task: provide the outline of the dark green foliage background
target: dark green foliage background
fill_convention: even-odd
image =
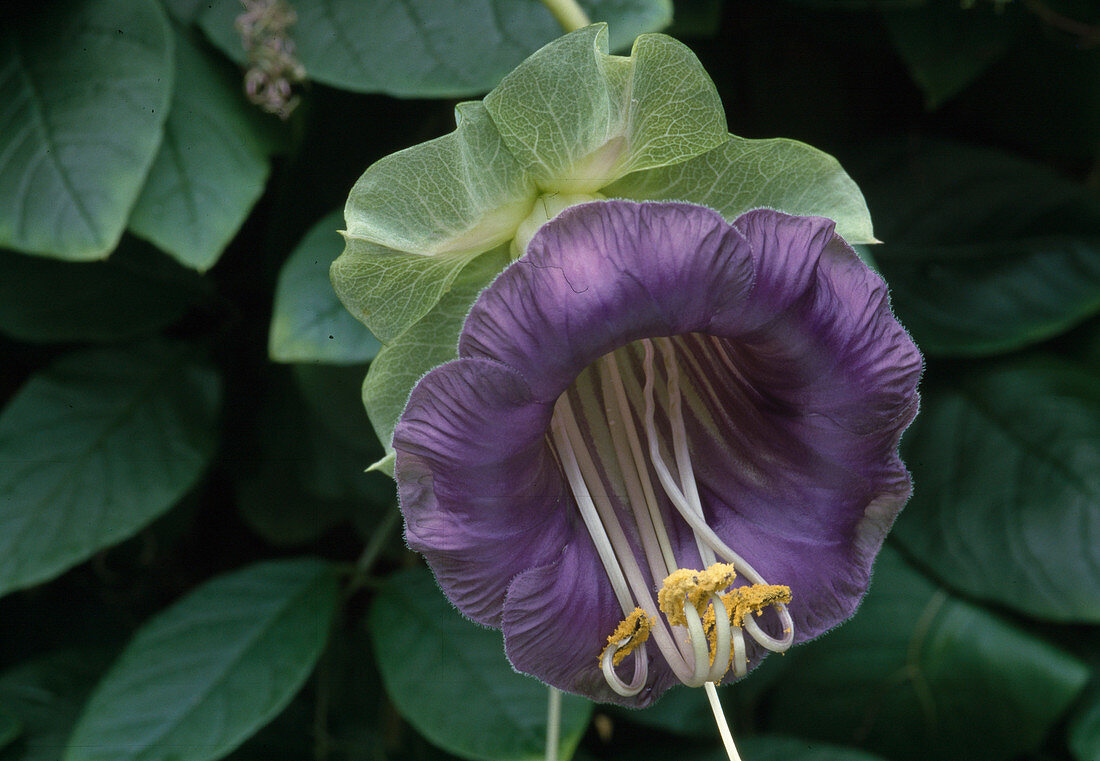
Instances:
[[[234,0],[64,0],[15,7],[0,27],[0,627],[0,761],[102,761],[539,759],[545,734],[545,688],[508,668],[497,635],[460,619],[402,543],[391,480],[362,469],[382,454],[360,405],[360,380],[380,344],[335,302],[326,268],[341,251],[339,210],[356,178],[376,158],[451,130],[455,97],[478,96],[558,30],[536,0],[407,2],[439,23],[418,27],[374,14],[375,0],[299,0],[298,46],[313,76],[287,123],[264,114],[243,98]],[[1100,7],[1088,0],[675,0],[670,33],[691,45],[716,83],[735,135],[800,139],[837,156],[865,192],[881,246],[866,249],[891,285],[894,308],[926,353],[922,413],[902,444],[917,489],[880,559],[871,592],[852,622],[783,658],[774,657],[723,696],[746,761],[1100,760]],[[579,759],[724,759],[701,692],[676,689],[644,713],[566,700],[562,751]],[[614,45],[668,22],[668,4],[654,0],[590,0],[592,19],[611,21]],[[509,43],[490,47],[501,23]]]

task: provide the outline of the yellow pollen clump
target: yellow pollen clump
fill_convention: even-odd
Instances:
[[[731,585],[737,576],[733,564],[717,563],[702,571],[687,569],[678,569],[666,578],[658,595],[659,608],[673,625],[688,625],[684,609],[685,601],[689,601],[701,615],[708,609],[710,593],[717,593]]]
[[[623,659],[649,638],[650,632],[655,621],[640,608],[635,608],[616,628],[612,634],[607,638],[607,644],[601,653],[599,659],[601,663],[609,648],[617,648],[612,658],[613,665],[618,666]],[[625,640],[625,644],[620,644]]]
[[[784,585],[753,584],[755,585],[739,587],[722,597],[730,617],[730,621],[733,626],[742,626],[746,616],[755,613],[759,614],[765,608],[773,605],[790,603],[792,596],[790,588]]]

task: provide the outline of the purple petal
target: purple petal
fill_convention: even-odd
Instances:
[[[572,501],[543,436],[552,407],[532,400],[524,380],[510,369],[486,360],[464,360],[447,363],[427,375],[415,388],[395,433],[396,474],[409,547],[424,554],[445,593],[464,614],[481,623],[499,627],[505,591],[514,576],[532,566],[553,561],[571,537],[580,518],[561,506]]]
[[[684,419],[706,520],[716,533],[772,583],[791,585],[797,639],[813,637],[849,616],[866,590],[872,560],[911,487],[896,453],[899,436],[916,412],[921,356],[889,310],[885,284],[835,235],[831,221],[757,210],[729,225],[710,209],[690,205],[602,202],[571,208],[538,232],[524,257],[510,267],[477,299],[460,337],[460,359],[432,372],[417,386],[395,437],[398,479],[410,546],[424,553],[448,595],[468,616],[502,628],[512,664],[566,690],[635,705],[645,704],[671,683],[671,673],[651,646],[651,678],[642,694],[630,701],[611,696],[595,660],[621,613],[546,437],[554,403],[567,389],[589,446],[607,448],[599,385],[581,373],[603,355],[619,349],[636,390],[645,378],[636,339],[672,336],[685,397]],[[641,545],[606,452],[597,451],[600,476],[635,552]],[[678,517],[669,530],[678,560],[687,566],[699,562],[691,534]],[[666,518],[674,514],[666,497],[657,495]],[[667,419],[657,426],[666,439],[670,430]],[[644,568],[647,583],[660,581]]]
[[[587,365],[599,357],[638,338],[669,335],[705,329],[713,315],[743,300],[752,284],[752,253],[742,236],[711,209],[684,204],[638,204],[623,202],[600,202],[569,208],[534,236],[526,255],[502,273],[474,304],[460,337],[459,356],[492,358],[517,370],[530,384],[536,399],[554,401]]]
[[[532,568],[517,576],[509,588],[506,600],[503,627],[506,655],[518,670],[535,675],[552,686],[602,702],[613,702],[636,707],[647,706],[677,680],[651,642],[648,646],[648,680],[641,693],[633,698],[622,698],[609,688],[598,666],[597,658],[606,645],[607,637],[623,617],[589,538],[586,534],[562,549],[560,557],[550,564]],[[618,669],[627,682],[631,679],[635,656],[630,655]]]

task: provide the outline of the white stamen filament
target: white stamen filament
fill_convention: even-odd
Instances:
[[[703,629],[700,615],[693,604],[685,600],[684,611],[694,655],[694,667],[691,681],[684,683],[689,687],[698,687],[706,683],[710,668],[710,659],[709,644]]]
[[[660,551],[659,558],[646,547],[647,558],[654,581],[664,579],[678,568],[649,474],[640,439],[615,356],[610,354],[603,357],[604,372],[600,374],[609,427],[619,466],[635,518],[643,537],[652,532]],[[686,665],[693,656],[691,645],[683,627],[673,626],[673,638]],[[623,451],[624,440],[630,451],[628,458]],[[619,430],[625,435],[616,437],[615,430]],[[616,402],[612,405],[607,400],[613,396]]]
[[[607,418],[608,432],[613,445],[615,460],[627,492],[627,498],[634,516],[650,571],[653,579],[664,579],[670,572],[666,560],[666,551],[671,557],[671,549],[666,536],[658,536],[658,525],[664,535],[663,521],[655,526],[651,513],[647,509],[647,496],[628,449],[627,436],[618,434],[629,424],[622,420],[617,405],[609,402],[609,392],[613,393],[607,373],[601,373],[600,377],[604,400],[604,411]]]
[[[645,613],[656,621],[651,633],[660,651],[678,678],[686,684],[691,675],[692,670],[677,649],[635,559],[634,554],[616,517],[580,431],[567,395],[562,395],[556,405],[552,423],[552,430],[563,435],[565,440],[557,442],[559,449],[565,447],[569,449],[569,459],[577,469],[576,476],[582,485],[587,482],[595,493],[596,500],[589,496],[589,502],[598,513],[597,521],[602,520],[600,531],[609,541],[610,546],[617,546],[616,574],[628,581],[638,603]],[[633,604],[624,614],[633,609]],[[585,495],[590,494],[585,487]]]
[[[615,554],[579,469],[575,454],[555,415],[551,423],[551,430],[558,453],[583,519],[595,546],[624,616],[629,615],[635,607],[621,569],[615,558]],[[629,697],[638,693],[643,687],[648,676],[648,667],[645,650],[643,646],[635,652],[635,674],[630,684],[626,685],[612,672],[614,679],[608,679],[609,685],[622,696]],[[605,668],[605,679],[609,674]]]
[[[634,466],[633,473],[638,475],[651,522],[658,536],[665,569],[665,576],[677,570],[678,566],[666,531],[646,464],[639,436],[635,425],[617,361],[612,353],[603,357],[607,372],[602,376],[607,378],[614,391],[619,419],[627,440]]]
[[[741,627],[731,627],[732,631],[732,664],[735,677],[739,678],[747,675],[747,657],[745,640]]]
[[[706,523],[696,489],[692,489],[695,505],[688,501],[688,497],[678,488],[659,449],[659,441],[654,418],[655,408],[653,390],[653,345],[649,339],[642,339],[645,352],[645,385],[643,391],[645,399],[645,420],[651,460],[659,480],[671,502],[694,532],[697,542],[721,556],[754,584],[767,584],[762,576],[738,554],[728,547]],[[765,634],[754,621],[747,627],[751,636],[765,648],[778,652],[784,652],[793,641],[793,623],[786,605],[780,603],[776,606],[785,636],[783,640],[777,640]],[[674,442],[686,440],[685,426],[679,405],[673,403],[670,397],[669,421],[672,428]],[[670,396],[673,386],[670,381]],[[685,461],[690,468],[690,459]]]
[[[683,424],[682,401],[679,389],[679,374],[671,341],[667,338],[657,339],[664,351],[669,403],[668,417],[672,423],[672,434],[676,464],[680,477],[682,492],[688,505],[696,512],[699,517],[703,518],[702,508],[687,447],[686,432]],[[704,567],[708,567],[716,562],[714,554],[697,536],[696,539]],[[646,340],[646,360],[648,367],[652,369],[652,343]]]
[[[715,618],[715,649],[714,658],[707,678],[707,682],[719,682],[724,676],[730,663],[732,638],[728,612],[720,596],[711,592],[710,597],[713,606]]]
[[[639,565],[635,548],[640,544],[649,575],[657,585],[679,568],[663,510],[649,472],[652,468],[667,499],[692,532],[704,568],[711,568],[720,556],[753,585],[767,584],[761,575],[717,536],[707,523],[688,445],[677,345],[668,337],[638,341],[643,352],[641,377],[627,373],[631,391],[629,395],[618,362],[632,350],[609,354],[580,377],[577,388],[589,428],[582,432],[567,391],[558,398],[551,421],[551,441],[625,618],[639,607],[652,622],[648,632],[675,676],[687,686],[705,686],[730,761],[740,761],[714,687],[731,668],[737,678],[748,673],[745,633],[766,649],[782,653],[793,643],[793,621],[785,604],[774,603],[784,634],[778,639],[761,630],[752,609],[741,615],[742,626],[734,626],[720,590],[710,591],[708,617],[714,612],[713,651],[698,608],[685,596],[683,604],[685,626],[670,624],[655,602],[653,589]],[[648,658],[644,642],[637,642],[635,634],[610,644],[600,657],[600,668],[611,690],[628,697],[640,693],[648,678]],[[716,391],[703,376],[704,389],[688,386],[689,413],[697,417],[706,413],[708,404],[721,404]],[[613,659],[633,642],[634,674],[629,684],[616,671]],[[591,441],[610,441],[614,455],[597,464],[590,449]],[[655,367],[655,342],[660,346],[663,358],[664,383],[660,400],[655,400],[655,386],[660,376]],[[655,418],[659,406],[671,440],[664,451]],[[604,476],[628,504],[629,512],[610,498]],[[634,520],[635,533],[628,539],[620,520],[620,514]],[[689,369],[701,374],[699,364],[687,349]],[[585,392],[598,390],[602,409]],[[720,352],[721,361],[728,366],[733,363],[726,352]],[[646,440],[634,422],[637,414]],[[639,404],[638,381],[643,380]]]

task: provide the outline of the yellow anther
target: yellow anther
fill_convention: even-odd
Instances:
[[[756,584],[737,588],[722,597],[730,617],[731,624],[738,627],[743,626],[745,617],[753,613],[759,614],[764,608],[774,605],[791,603],[792,595],[790,588],[784,585],[775,585]]]
[[[635,608],[616,628],[612,634],[607,638],[607,644],[600,655],[600,661],[602,661],[609,648],[616,648],[611,660],[615,666],[619,665],[623,659],[649,638],[650,632],[655,622],[651,617],[647,616],[641,608]]]
[[[686,625],[687,621],[684,611],[685,600],[690,602],[702,616],[709,606],[709,595],[728,588],[737,577],[733,564],[717,563],[702,571],[687,569],[679,569],[668,576],[658,594],[658,606],[672,625]]]

